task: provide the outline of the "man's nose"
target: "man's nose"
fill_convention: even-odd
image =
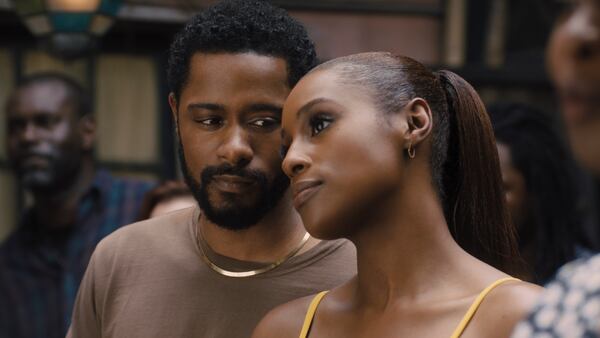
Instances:
[[[250,142],[248,133],[239,126],[232,126],[224,133],[222,142],[217,151],[217,156],[223,161],[233,166],[243,166],[251,162],[253,155],[253,150]]]

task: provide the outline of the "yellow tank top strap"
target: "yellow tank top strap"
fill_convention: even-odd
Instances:
[[[478,296],[472,304],[451,336],[451,338],[456,338],[460,337],[466,328],[476,312],[480,305],[488,294],[495,288],[503,283],[510,281],[520,281],[519,279],[511,277],[505,277],[497,280],[483,290]]]
[[[299,338],[307,338],[311,326],[318,306],[323,298],[327,293],[329,291],[322,291],[315,296],[312,300],[307,311],[302,328]]]

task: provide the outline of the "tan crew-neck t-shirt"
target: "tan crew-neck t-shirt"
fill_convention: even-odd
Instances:
[[[209,338],[249,337],[259,320],[272,308],[293,299],[330,289],[348,280],[356,274],[355,250],[353,245],[345,240],[323,241],[304,253],[291,258],[276,268],[263,274],[245,278],[235,278],[223,276],[210,269],[203,260],[197,243],[194,238],[194,226],[199,214],[199,208],[189,208],[121,228],[101,241],[94,252],[80,287],[74,309],[71,326],[67,337],[87,338],[102,337],[120,337],[124,338],[143,337],[205,337]],[[242,271],[258,268],[260,264],[235,260],[209,252],[211,260],[227,270]]]

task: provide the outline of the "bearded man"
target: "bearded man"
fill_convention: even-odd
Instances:
[[[169,100],[179,140],[180,159],[185,178],[199,205],[123,228],[100,243],[90,263],[76,303],[69,337],[247,337],[264,314],[272,308],[290,300],[338,285],[355,274],[355,250],[348,241],[319,242],[309,236],[293,206],[289,183],[281,168],[281,118],[282,106],[292,87],[316,62],[314,47],[304,28],[285,12],[263,1],[240,0],[216,4],[194,18],[176,37],[170,49],[168,77],[171,89]]]

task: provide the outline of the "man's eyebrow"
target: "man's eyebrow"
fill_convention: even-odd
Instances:
[[[280,115],[282,114],[282,106],[266,103],[255,103],[257,104],[252,104],[245,109],[243,110],[247,113],[258,112],[271,112]]]
[[[226,109],[223,105],[211,103],[190,103],[187,107],[188,111],[196,109],[202,109],[216,111],[222,111]]]
[[[299,118],[302,114],[306,114],[312,107],[320,103],[325,102],[331,101],[325,98],[317,98],[310,101],[304,105],[298,110],[296,114],[296,118]]]

